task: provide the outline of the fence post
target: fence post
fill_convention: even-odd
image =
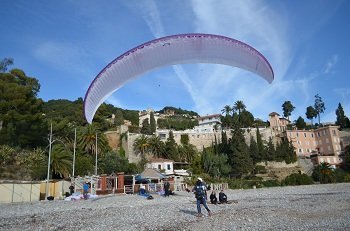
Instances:
[[[14,200],[14,184],[12,182],[13,187],[12,188],[12,201],[11,201],[13,204]]]

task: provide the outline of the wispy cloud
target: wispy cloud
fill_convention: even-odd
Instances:
[[[338,60],[338,55],[333,55],[330,59],[326,64],[324,68],[324,73],[326,74],[335,72],[332,70],[335,65],[337,64]]]
[[[58,42],[52,41],[48,41],[38,44],[34,49],[33,53],[36,58],[42,62],[46,63],[54,68],[82,74],[89,73],[87,68],[81,68],[82,66],[86,67],[89,66],[81,62],[83,59],[89,56],[87,52],[80,46],[74,45],[76,44]]]

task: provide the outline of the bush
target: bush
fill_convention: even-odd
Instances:
[[[308,185],[313,184],[313,179],[307,175],[305,174],[293,173],[285,178],[281,183],[283,185]]]
[[[262,184],[264,187],[277,187],[281,185],[279,181],[277,180],[266,180],[268,181],[263,181]]]

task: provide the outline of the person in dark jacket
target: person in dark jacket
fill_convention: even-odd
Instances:
[[[164,188],[165,194],[164,195],[165,197],[169,197],[170,193],[170,184],[168,180],[166,179],[165,183],[164,184]]]
[[[216,196],[216,192],[213,190],[210,196],[211,205],[212,204],[217,204],[218,201]]]
[[[219,194],[219,202],[222,203],[227,203],[227,196],[222,189]]]
[[[201,204],[203,204],[203,205],[207,211],[209,216],[211,216],[211,212],[207,205],[206,200],[206,192],[207,188],[202,179],[202,178],[199,177],[197,180],[196,184],[193,189],[192,191],[195,193],[195,197],[197,201],[197,205],[198,217],[202,217],[203,215],[201,212]]]

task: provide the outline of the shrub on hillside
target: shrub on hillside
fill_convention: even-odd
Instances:
[[[281,185],[279,181],[277,180],[266,180],[268,181],[263,181],[262,184],[264,187],[277,187]]]
[[[313,179],[307,175],[306,174],[294,173],[285,178],[281,183],[281,185],[308,185],[313,184]]]

